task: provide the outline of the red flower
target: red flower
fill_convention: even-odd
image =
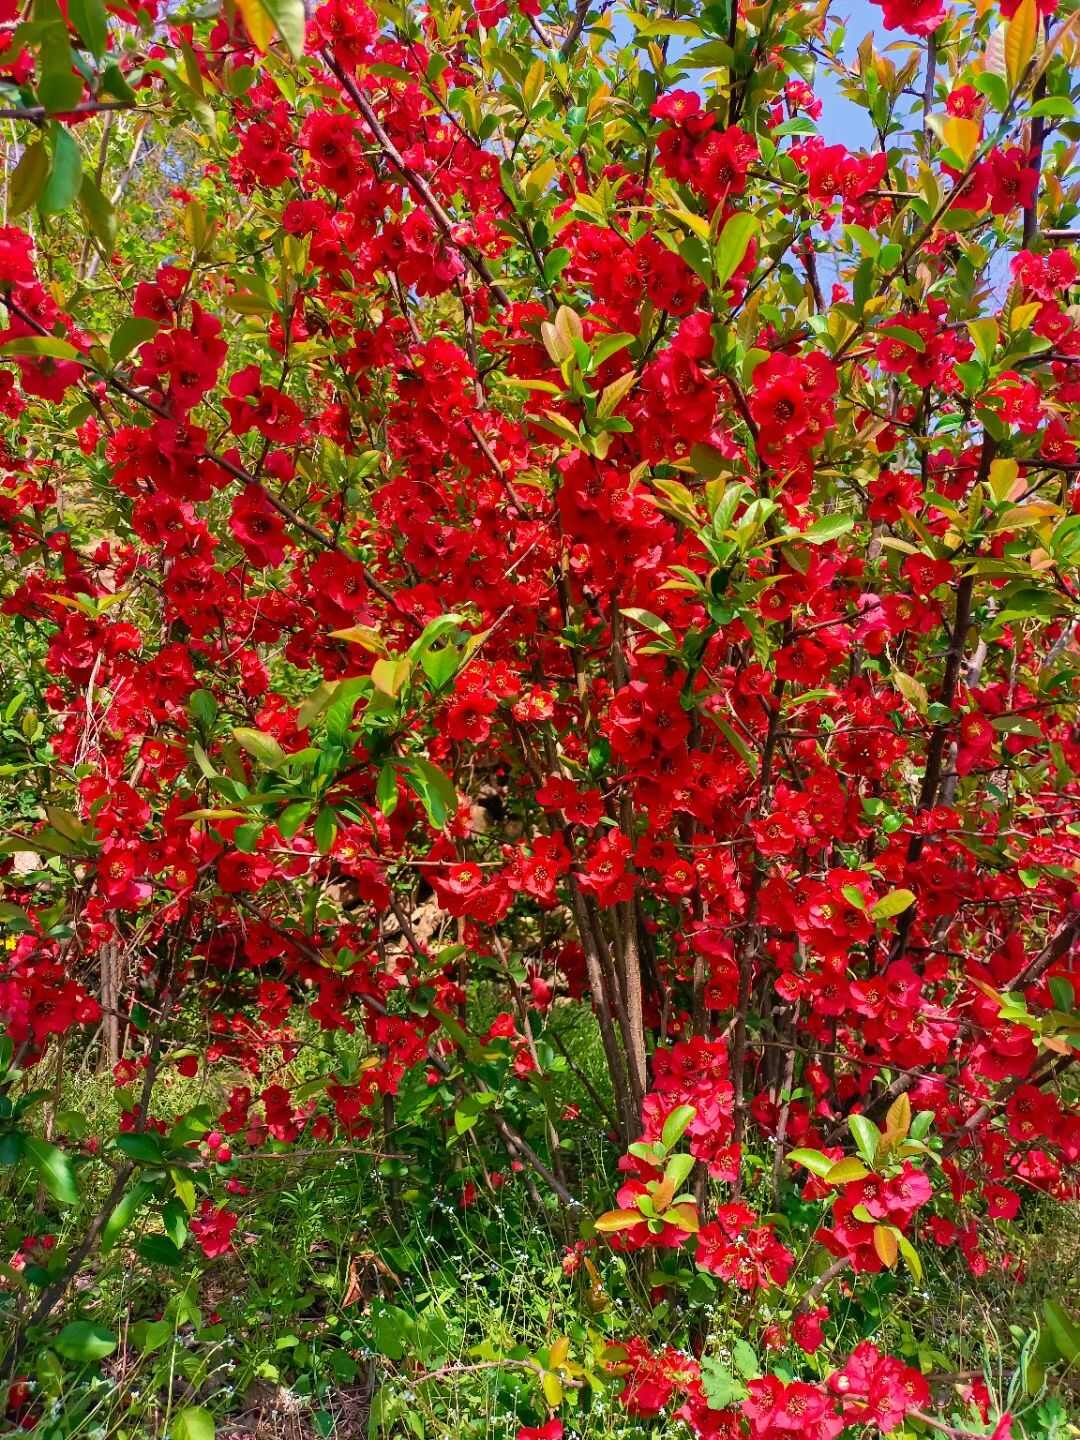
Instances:
[[[880,4],[886,30],[900,28],[913,35],[923,36],[932,34],[946,18],[946,11],[943,6],[943,0],[874,0],[874,4]]]
[[[231,1238],[238,1222],[236,1215],[223,1208],[217,1209],[209,1199],[203,1199],[198,1217],[190,1220],[190,1228],[206,1257],[213,1259],[229,1253],[233,1247]]]
[[[520,1426],[516,1433],[516,1440],[562,1440],[564,1429],[562,1422],[555,1416],[543,1425],[537,1426]]]
[[[807,1311],[797,1311],[792,1321],[792,1339],[806,1354],[814,1355],[824,1342],[823,1322],[828,1318],[829,1312],[827,1306],[820,1306]]]
[[[284,560],[287,538],[283,522],[260,491],[248,488],[233,501],[231,524],[232,532],[252,564],[262,567],[277,566]]]
[[[446,732],[455,741],[468,741],[474,744],[481,744],[489,738],[491,731],[491,717],[498,708],[495,696],[470,693],[453,702],[446,716]]]
[[[842,1370],[833,1373],[829,1380],[829,1388],[843,1400],[845,1422],[853,1424],[871,1422],[885,1434],[896,1429],[910,1411],[924,1408],[930,1400],[929,1385],[920,1373],[891,1357],[883,1355],[867,1340],[855,1348]]]
[[[777,1239],[771,1226],[755,1226],[744,1236],[732,1236],[721,1223],[711,1222],[698,1232],[695,1259],[697,1266],[746,1291],[785,1285],[794,1264],[794,1256]]]
[[[1038,171],[1029,164],[1027,152],[1018,145],[1003,149],[995,148],[977,167],[973,183],[977,191],[984,192],[994,214],[1006,215],[1018,207],[1032,206],[1039,181]]]
[[[222,856],[217,866],[218,884],[223,891],[230,894],[258,891],[271,880],[274,874],[274,864],[268,857],[236,851],[232,851]]]
[[[845,1426],[844,1420],[837,1412],[827,1393],[819,1387],[799,1380],[786,1384],[773,1374],[759,1379],[750,1380],[747,1385],[748,1397],[742,1404],[741,1413],[749,1423],[751,1435],[757,1440],[785,1440],[792,1435],[813,1436],[815,1440],[833,1440]]]
[[[605,835],[588,850],[584,869],[578,871],[577,880],[582,890],[594,896],[599,904],[605,908],[629,899],[633,892],[633,873],[629,867],[631,843],[619,830]]]

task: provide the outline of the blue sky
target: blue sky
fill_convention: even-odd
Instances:
[[[866,148],[874,143],[873,129],[866,112],[842,96],[833,74],[819,66],[814,89],[824,105],[819,127],[820,133],[831,143],[844,143],[850,149]],[[846,22],[842,58],[848,66],[853,62],[858,46],[868,32],[874,32],[878,50],[903,33],[884,31],[881,10],[869,0],[847,0],[832,6],[831,15],[834,22]]]
[[[818,130],[829,143],[844,143],[849,149],[872,148],[877,142],[869,116],[859,107],[844,97],[832,72],[819,64],[814,84],[815,92],[823,103],[823,110]],[[898,38],[903,38],[903,32],[884,30],[881,9],[869,0],[834,0],[830,13],[829,35],[837,25],[844,25],[845,39],[841,57],[848,66],[853,65],[859,45],[867,33],[873,32],[879,51]],[[612,15],[613,30],[620,43],[631,38],[632,31],[624,15],[617,10]],[[689,48],[691,42],[675,38],[670,44],[669,54],[674,61],[682,49]],[[695,88],[696,76],[692,71],[681,83],[684,88]]]

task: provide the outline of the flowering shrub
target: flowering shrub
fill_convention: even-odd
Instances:
[[[7,1421],[51,1438],[127,1427],[203,1440],[241,1403],[240,1382],[296,1379],[318,1434],[660,1434],[750,1440],[884,1434],[1063,1436],[1080,1327],[1050,1286],[995,1341],[993,1374],[957,1364],[938,1320],[949,1295],[1025,1285],[1032,1239],[1075,1199],[1080,1125],[1074,1057],[1080,1040],[1079,369],[1074,11],[1062,0],[882,0],[880,23],[900,41],[851,51],[827,3],[668,5],[257,0],[187,10],[141,0],[6,7],[0,81],[12,134],[0,267],[3,751],[0,1149],[11,1243],[2,1286]],[[448,1302],[493,1214],[557,1247],[540,1334],[517,1335],[509,1308],[487,1335]],[[304,1253],[338,1244],[332,1272],[266,1280],[265,1303],[284,1323],[246,1371],[212,1356],[267,1326],[240,1307],[243,1266],[280,1243],[284,1204],[343,1217]],[[874,133],[864,149],[836,141],[823,97],[838,84]],[[457,1427],[432,1397],[448,1380],[491,1397]],[[352,1430],[333,1408],[351,1386],[364,1415]]]

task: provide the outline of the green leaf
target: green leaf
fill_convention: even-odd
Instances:
[[[408,648],[407,657],[410,662],[416,662],[432,645],[459,630],[462,616],[455,612],[449,612],[437,616],[426,624],[421,633]],[[381,652],[386,659],[394,658],[382,643],[380,637],[376,636],[382,646]]]
[[[301,827],[313,808],[313,802],[307,801],[297,801],[288,805],[279,817],[277,823],[281,835],[286,839],[291,839]]]
[[[79,205],[93,234],[105,250],[111,251],[116,239],[116,217],[112,204],[99,188],[92,176],[88,173],[84,173],[79,193]]]
[[[173,1184],[175,1194],[189,1215],[194,1213],[196,1205],[196,1193],[194,1185],[190,1178],[182,1172],[176,1169],[170,1169],[169,1174]]]
[[[860,250],[866,255],[872,258],[878,255],[880,244],[879,240],[866,228],[856,224],[850,224],[843,227],[844,234],[853,240]]]
[[[790,537],[811,544],[823,544],[851,531],[854,525],[854,516],[847,513],[834,513],[820,517],[805,530]]]
[[[50,114],[61,113],[72,110],[81,100],[84,87],[82,76],[74,72],[74,56],[68,37],[66,25],[58,21],[47,26],[40,48],[40,79],[37,92],[40,103]],[[75,142],[68,137],[73,148],[78,152]]]
[[[169,1200],[162,1207],[161,1215],[165,1233],[177,1249],[182,1249],[186,1243],[189,1232],[185,1207],[176,1200]]]
[[[420,657],[421,666],[435,690],[442,690],[447,686],[460,669],[465,653],[456,646],[448,643],[441,648],[432,650],[425,650]]]
[[[68,14],[82,39],[96,58],[100,59],[105,54],[107,38],[107,15],[103,0],[69,0]]]
[[[663,643],[673,649],[678,649],[678,642],[676,634],[668,623],[648,610],[632,607],[621,609],[620,613],[638,625],[648,630],[653,634]]]
[[[392,815],[398,804],[398,789],[396,773],[392,761],[387,760],[382,766],[376,784],[376,802],[382,814],[388,817]]]
[[[680,1153],[670,1156],[664,1171],[664,1178],[672,1183],[677,1191],[680,1189],[692,1170],[695,1162],[694,1157],[688,1153]]]
[[[710,1407],[715,1410],[727,1409],[735,1402],[745,1398],[746,1390],[742,1383],[714,1356],[707,1356],[701,1360],[701,1383],[703,1392]]]
[[[19,1131],[6,1131],[0,1135],[0,1166],[12,1166],[20,1160],[25,1152],[25,1138]]]
[[[732,1348],[732,1356],[736,1370],[745,1379],[752,1379],[758,1377],[761,1373],[756,1353],[746,1340],[737,1339]]]
[[[909,1130],[909,1138],[920,1141],[925,1139],[929,1132],[936,1117],[934,1111],[927,1110],[916,1113]]]
[[[152,1234],[143,1237],[139,1242],[137,1248],[140,1257],[149,1264],[177,1268],[183,1261],[183,1255],[174,1242],[164,1235]]]
[[[1068,119],[1073,119],[1076,114],[1076,106],[1068,96],[1051,96],[1035,102],[1030,108],[1027,113],[1030,118],[1041,116]]]
[[[798,1148],[788,1152],[786,1159],[790,1163],[801,1165],[820,1177],[825,1176],[833,1167],[835,1162],[820,1151],[813,1149]]]
[[[929,698],[926,686],[913,677],[895,668],[892,673],[892,679],[896,688],[905,699],[916,708],[920,714],[926,714],[929,706]]]
[[[79,194],[82,182],[82,157],[78,145],[65,128],[53,125],[54,137],[52,163],[48,179],[38,202],[38,207],[42,214],[47,216],[61,213],[71,205]]]
[[[45,357],[70,360],[79,358],[79,351],[69,342],[57,337],[32,335],[19,337],[0,345],[0,358],[15,357]]]
[[[916,897],[912,891],[905,889],[897,889],[890,892],[877,901],[870,910],[871,918],[877,921],[889,919],[909,909],[915,902]]]
[[[714,275],[717,288],[721,290],[743,261],[752,238],[759,228],[760,222],[757,216],[747,211],[741,211],[730,217],[725,224],[717,242]]]
[[[684,1104],[673,1109],[667,1117],[664,1123],[661,1136],[664,1146],[670,1150],[680,1140],[695,1117],[696,1113],[695,1107]]]
[[[411,1314],[399,1307],[375,1301],[371,1311],[373,1344],[378,1353],[391,1360],[400,1360],[405,1352],[405,1337],[409,1335],[414,1322]]]
[[[999,341],[999,325],[993,317],[985,317],[967,322],[967,327],[980,357],[986,365],[990,364]]]
[[[857,1146],[859,1153],[869,1166],[873,1166],[881,1136],[878,1127],[864,1115],[856,1114],[848,1117],[848,1124]]]
[[[992,71],[988,69],[974,77],[974,88],[989,99],[993,107],[1003,113],[1009,105],[1009,87],[1003,75]]]
[[[168,1138],[171,1145],[184,1145],[203,1136],[214,1126],[214,1108],[208,1104],[202,1104],[194,1107],[176,1120],[170,1129]],[[197,1053],[195,1050],[186,1053]]]
[[[917,1283],[921,1282],[923,1275],[923,1267],[917,1252],[909,1239],[897,1229],[893,1228],[893,1232],[900,1254],[912,1277]]]
[[[117,1347],[117,1339],[113,1332],[103,1326],[84,1320],[70,1322],[61,1330],[54,1343],[56,1349],[66,1358],[83,1363],[100,1359],[111,1354]]]
[[[1044,1302],[1043,1312],[1049,1331],[1062,1358],[1071,1365],[1080,1358],[1080,1325],[1076,1324],[1056,1300],[1050,1299]]]
[[[137,96],[115,63],[111,63],[105,67],[102,73],[101,81],[103,89],[117,99],[132,104],[137,103]]]
[[[234,738],[242,748],[269,769],[276,769],[286,758],[286,753],[274,737],[260,730],[246,727],[236,727],[232,732]]]
[[[696,39],[701,37],[703,33],[701,26],[694,20],[676,20],[661,18],[649,20],[638,26],[639,34],[644,37],[669,36],[677,36],[683,38]]]
[[[163,1160],[163,1152],[160,1138],[150,1133],[132,1133],[118,1135],[115,1146],[137,1163],[152,1164],[161,1164]]]
[[[663,1146],[657,1142],[634,1142],[627,1148],[629,1153],[645,1161],[651,1166],[662,1164],[664,1159]]]
[[[216,1426],[211,1412],[204,1407],[198,1406],[188,1406],[177,1413],[170,1428],[171,1440],[215,1440]]]
[[[543,269],[545,282],[550,286],[554,284],[571,258],[571,252],[564,247],[558,247],[548,252],[544,260]]]
[[[26,147],[9,181],[9,195],[8,214],[13,220],[33,206],[41,194],[49,172],[49,159],[47,149],[40,140]]]
[[[712,713],[711,718],[723,735],[729,746],[740,758],[751,773],[756,775],[758,768],[758,759],[730,724],[720,714]]]
[[[828,1185],[840,1185],[863,1179],[870,1173],[860,1160],[850,1157],[833,1164],[823,1177]]]
[[[156,323],[141,317],[130,317],[121,323],[114,334],[110,347],[110,352],[115,360],[120,360],[136,346],[157,331]],[[212,693],[204,688],[192,692],[188,701],[188,707],[191,714],[207,731],[212,727],[218,713],[218,705]],[[154,327],[148,332],[144,330],[145,325]],[[140,330],[135,330],[137,324]]]
[[[330,695],[324,699],[320,689],[312,694],[298,712],[297,725],[306,729],[325,708],[325,726],[327,739],[335,743],[344,743],[357,704],[371,684],[367,679],[357,678],[337,681]]]
[[[62,1204],[75,1204],[79,1198],[72,1161],[68,1155],[58,1147],[41,1139],[27,1137],[24,1142],[25,1152],[38,1173],[42,1184],[52,1197]]]
[[[305,8],[303,0],[262,0],[263,7],[272,19],[280,35],[294,60],[299,60],[303,57],[305,42]]]
[[[597,404],[597,419],[605,419],[613,415],[618,406],[637,382],[638,376],[635,369],[630,369],[604,388]]]
[[[319,811],[313,827],[313,835],[320,853],[325,854],[329,852],[333,845],[338,829],[338,822],[336,813],[332,807],[326,806]]]
[[[897,341],[921,353],[925,352],[926,344],[924,337],[916,331],[901,325],[890,324],[882,327],[877,333],[891,341]]]
[[[109,343],[109,353],[114,362],[118,363],[139,346],[154,336],[159,328],[156,322],[147,317],[129,316],[118,325]],[[209,691],[196,690],[189,699],[189,708],[195,717],[206,726],[212,725],[217,712],[217,705]]]
[[[860,911],[865,911],[867,907],[866,898],[861,889],[854,885],[843,885],[840,890],[844,897],[852,907]]]
[[[442,830],[457,807],[457,794],[452,782],[441,769],[425,758],[417,756],[412,756],[398,762],[407,782],[419,799],[433,828]]]
[[[1071,980],[1063,976],[1056,976],[1049,979],[1048,984],[1055,1007],[1065,1013],[1071,1013],[1076,1005],[1076,998],[1074,986]]]
[[[475,1108],[469,1109],[464,1102],[455,1109],[454,1116],[455,1131],[459,1136],[466,1133],[475,1126],[479,1118],[479,1113]]]
[[[152,1192],[152,1187],[141,1180],[131,1187],[121,1199],[106,1222],[101,1233],[101,1248],[103,1253],[108,1253],[113,1247],[138,1210]]]
[[[811,135],[817,133],[817,128],[814,122],[807,117],[794,117],[772,128],[770,134],[774,137],[796,135]]]
[[[162,1319],[155,1321],[140,1321],[131,1327],[130,1334],[131,1341],[142,1354],[148,1354],[159,1348],[169,1340],[174,1333],[174,1327],[170,1321]]]

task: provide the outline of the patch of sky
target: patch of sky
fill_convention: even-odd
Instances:
[[[876,150],[881,144],[867,110],[844,94],[839,70],[819,60],[813,78],[813,91],[822,104],[822,112],[816,123],[816,133],[828,144],[842,144],[852,152]],[[825,35],[830,38],[838,27],[843,29],[843,42],[835,57],[849,70],[855,67],[859,45],[871,34],[877,52],[886,54],[898,68],[910,57],[910,39],[900,30],[890,31],[884,26],[881,8],[870,0],[833,0]],[[913,93],[899,104],[896,115],[905,128],[889,135],[889,148],[908,149],[912,146],[912,132],[921,126],[922,100]],[[992,253],[984,275],[992,302],[1001,303],[1010,285],[1009,253],[999,248]],[[839,257],[835,247],[826,246],[818,255],[818,270],[827,295],[829,286],[840,278]],[[614,11],[611,18],[615,40],[622,45],[633,41],[634,31],[622,6]],[[669,60],[673,63],[700,41],[671,37],[668,49]],[[702,71],[689,68],[677,86],[702,94]],[[915,88],[921,89],[921,76],[916,77]]]

